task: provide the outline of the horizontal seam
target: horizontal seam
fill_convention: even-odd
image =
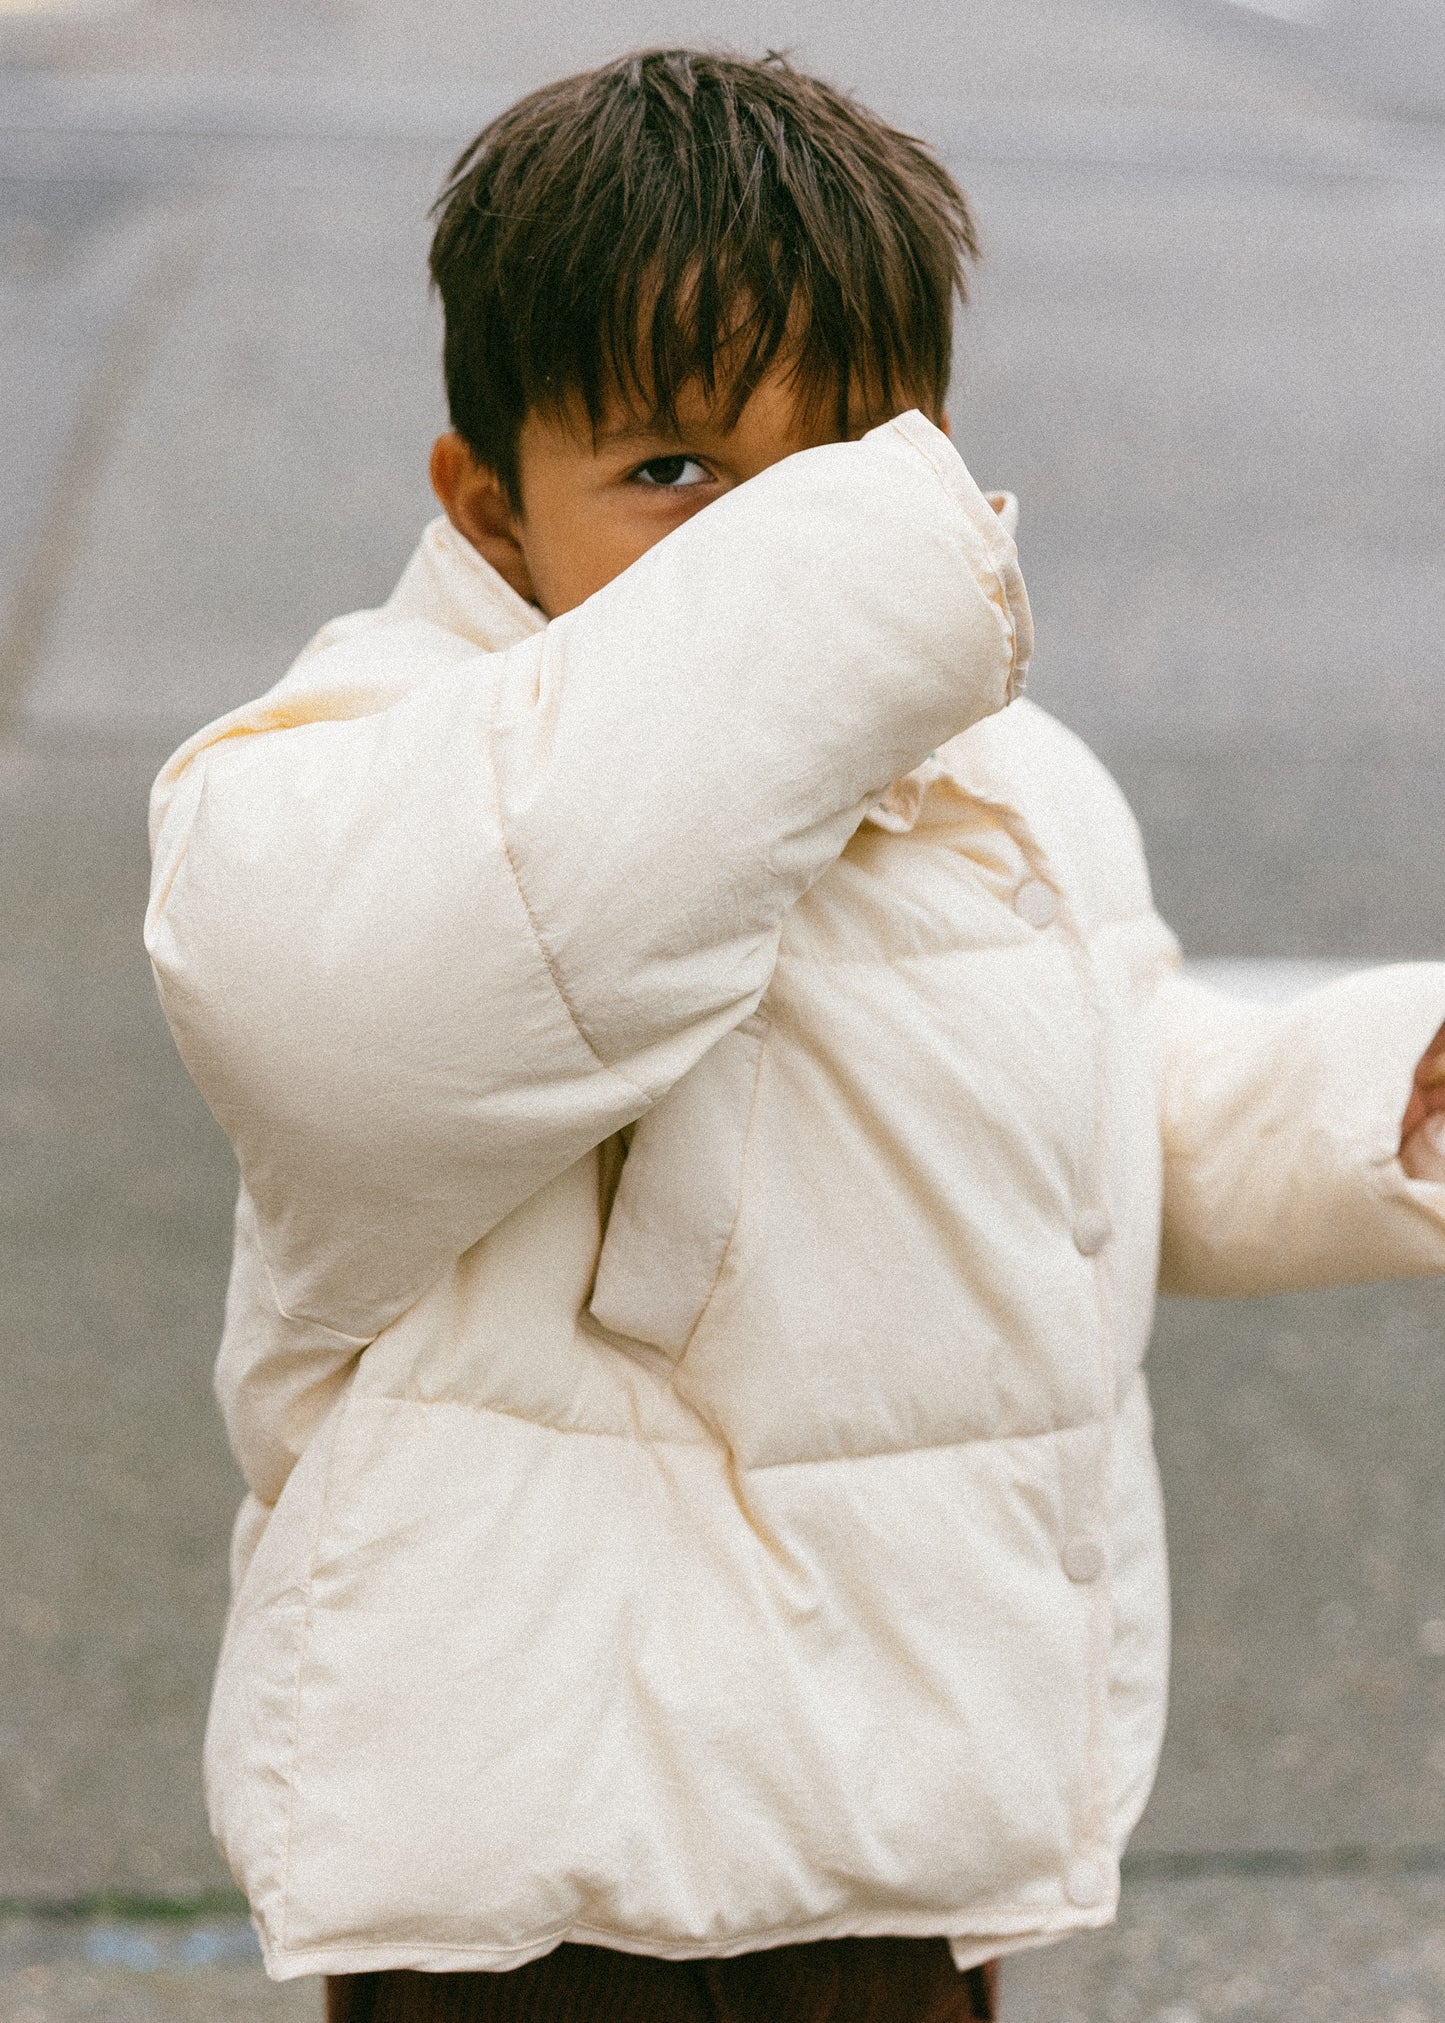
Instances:
[[[1343,1155],[1334,1169],[1344,1178],[1353,1173],[1371,1186],[1382,1200],[1404,1202],[1408,1197],[1404,1190],[1391,1190],[1392,1169],[1399,1166],[1405,1187],[1445,1184],[1415,1181],[1402,1169],[1402,1149],[1378,1151],[1363,1133],[1344,1133],[1331,1130],[1313,1135],[1326,1137]],[[1190,1164],[1210,1155],[1212,1146],[1202,1138],[1199,1144],[1183,1151],[1164,1150],[1163,1162],[1166,1166]]]
[[[815,957],[791,951],[780,955],[776,967],[781,968],[788,964],[820,970],[865,969],[885,973],[945,960],[986,956],[1014,956],[1020,948],[1046,943],[1046,934],[1034,929],[1028,929],[1028,939],[976,945],[957,944],[928,951],[896,955]],[[1087,944],[1088,937],[1068,929],[1071,941]],[[1061,921],[1054,924],[1062,929],[1065,924]]]
[[[703,1436],[688,1438],[678,1435],[639,1436],[635,1431],[618,1431],[597,1427],[566,1426],[520,1411],[484,1401],[447,1398],[422,1398],[391,1393],[352,1395],[353,1409],[361,1409],[370,1403],[389,1403],[415,1408],[448,1409],[499,1417],[557,1435],[621,1441],[640,1447],[661,1446],[684,1446],[711,1447],[718,1444]]]
[[[1112,1424],[1116,1414],[1105,1414],[1022,1432],[979,1432],[860,1452],[799,1456],[759,1462],[736,1461],[740,1472],[750,1475],[786,1467],[808,1467],[894,1458],[952,1448],[1049,1438]],[[489,1402],[460,1399],[428,1399],[388,1393],[351,1397],[351,1409],[363,1409],[368,1403],[387,1403],[416,1408],[457,1410],[500,1417],[557,1435],[623,1441],[640,1447],[663,1446],[692,1446],[728,1452],[723,1442],[706,1438],[688,1439],[675,1435],[643,1436],[601,1428],[564,1426]]]
[[[1013,956],[1021,949],[1050,942],[1050,930],[1028,929],[1025,935],[1006,940],[973,943],[955,942],[935,949],[892,955],[846,956],[818,956],[786,948],[781,949],[775,967],[780,970],[790,965],[820,970],[865,968],[890,971],[936,961],[959,958]],[[1141,916],[1118,916],[1083,929],[1071,919],[1060,919],[1051,924],[1055,937],[1093,952],[1101,934],[1113,928],[1136,925]]]
[[[787,1467],[813,1467],[840,1463],[867,1462],[898,1458],[950,1449],[1046,1439],[1099,1427],[1112,1426],[1118,1414],[1110,1413],[1024,1432],[983,1432],[911,1443],[905,1446],[873,1449],[862,1452],[793,1457],[777,1460],[738,1464],[741,1472],[751,1475]]]

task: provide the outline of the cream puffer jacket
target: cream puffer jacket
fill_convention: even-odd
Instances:
[[[571,1938],[680,1958],[846,1933],[949,1934],[961,1965],[1111,1918],[1121,1850],[1153,1777],[1166,1696],[1167,1576],[1142,1364],[1159,1264],[1173,1289],[1229,1294],[1445,1269],[1445,1188],[1409,1182],[1394,1153],[1415,1063],[1445,1013],[1445,965],[1351,978],[1285,1009],[1232,1006],[1181,980],[1119,792],[1072,735],[1014,693],[1031,636],[1012,540],[945,440],[918,416],[784,462],[688,523],[587,604],[547,627],[442,521],[432,525],[388,606],[328,626],[275,691],[191,740],[157,782],[149,944],[180,1051],[238,1150],[243,1184],[218,1390],[248,1486],[206,1754],[214,1827],[255,1911],[272,1974],[510,1967]]]

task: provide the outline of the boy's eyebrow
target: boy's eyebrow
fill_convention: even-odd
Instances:
[[[599,448],[660,439],[681,441],[706,430],[705,422],[700,428],[686,425],[681,420],[671,421],[662,413],[652,417],[632,420],[607,427],[598,427],[593,432],[594,445]],[[850,408],[846,424],[850,437],[863,433],[874,424],[867,410]]]
[[[679,425],[669,425],[664,417],[659,416],[643,421],[634,421],[605,428],[599,428],[594,431],[594,442],[600,446],[652,439],[662,436],[679,438],[684,432]]]

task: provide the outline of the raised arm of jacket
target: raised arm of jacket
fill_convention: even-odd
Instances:
[[[1445,1017],[1445,964],[1410,964],[1364,971],[1282,1004],[1243,1004],[1174,974],[1161,987],[1165,1185],[1161,1286],[1165,1291],[1210,1295],[1247,1295],[1445,1272],[1445,1186],[1408,1179],[1398,1157],[1401,1125],[1418,1062]]]
[[[790,457],[688,522],[587,603],[507,651],[487,655],[440,628],[413,623],[342,635],[276,691],[193,740],[161,775],[153,809],[154,878],[146,941],[183,1058],[237,1150],[262,1256],[283,1313],[366,1341],[516,1205],[651,1103],[755,1004],[770,976],[783,914],[840,851],[873,798],[947,738],[1005,703],[1020,681],[1030,647],[1029,615],[1013,547],[944,436],[913,414],[854,442]]]

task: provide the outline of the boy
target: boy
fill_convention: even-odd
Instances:
[[[386,608],[329,625],[272,694],[192,739],[157,782],[149,946],[181,1052],[239,1152],[242,1184],[218,1390],[248,1487],[206,1753],[212,1815],[278,1975],[328,1974],[333,2016],[961,2018],[991,2014],[994,1960],[1113,1916],[1120,1852],[1150,1788],[1163,1720],[1168,1606],[1142,1361],[1156,1282],[1226,1294],[1445,1269],[1433,1038],[1445,1012],[1445,965],[1355,977],[1285,1009],[1232,1006],[1182,981],[1118,791],[1073,737],[1017,696],[1032,640],[1007,499],[984,500],[942,433],[953,295],[975,243],[964,197],[923,148],[793,69],[673,51],[636,57],[534,94],[469,148],[442,199],[431,266],[444,303],[451,420],[431,464],[443,508]]]

